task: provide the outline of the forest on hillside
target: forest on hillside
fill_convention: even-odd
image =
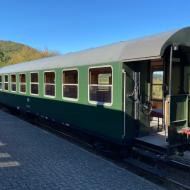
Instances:
[[[47,51],[49,50],[40,51],[36,49],[30,47],[26,45],[10,41],[0,41],[0,67],[6,66],[12,64],[34,60],[46,57],[48,57],[56,55],[58,53]]]

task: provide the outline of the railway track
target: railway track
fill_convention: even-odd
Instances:
[[[158,161],[155,165],[155,163],[148,164],[140,160],[136,159],[130,157],[123,162],[127,164],[127,166],[133,167],[131,171],[135,171],[135,173],[144,177],[150,180],[157,183],[158,182],[164,187],[168,189],[185,190],[190,190],[189,173],[190,175],[189,171],[185,171],[180,167],[181,163],[178,164],[174,166],[174,165],[168,162],[162,162]]]
[[[118,156],[118,152],[114,150],[114,151],[110,150],[111,147],[107,147],[103,149],[93,141],[85,135],[78,132],[71,130],[66,127],[60,126],[50,123],[44,119],[40,119],[35,117],[32,117],[27,114],[23,115],[10,111],[9,109],[1,108],[5,111],[15,115],[24,120],[31,123],[40,128],[55,134],[71,142],[80,146],[85,149],[106,159],[112,162],[120,167],[124,168],[144,178],[167,189],[178,190],[190,190],[190,165],[185,163],[180,162],[172,159],[165,161],[161,159],[154,159],[139,155],[138,157],[128,156],[130,157],[124,158]]]
[[[143,162],[130,158],[126,160],[125,159],[125,163],[133,167],[131,171],[134,171],[134,169],[138,172],[135,172],[135,173],[142,176],[144,175],[147,177],[144,177],[150,180],[149,178],[150,177],[152,178],[151,181],[158,183],[158,181],[160,185],[168,189],[188,190],[190,190],[190,186],[185,184],[184,183],[179,181],[175,179],[169,174],[162,170],[155,167],[153,167],[143,163]]]

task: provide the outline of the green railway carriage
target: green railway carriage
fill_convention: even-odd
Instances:
[[[183,28],[183,29],[135,40],[125,42],[121,42],[105,46],[74,53],[70,53],[62,56],[57,56],[9,66],[0,69],[0,102],[11,107],[56,121],[70,127],[76,128],[88,133],[119,144],[130,144],[134,142],[147,143],[162,146],[170,146],[188,143],[189,129],[190,60],[190,28]],[[159,123],[155,125],[155,119],[158,119]]]

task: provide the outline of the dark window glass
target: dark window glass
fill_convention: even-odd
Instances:
[[[78,71],[77,70],[74,70],[70,71],[63,71],[63,84],[78,84]]]
[[[20,81],[19,79],[20,83],[25,83],[26,81],[26,75],[25,74],[21,74],[19,75]]]
[[[11,75],[11,82],[13,82],[11,83],[16,82],[16,75]]]
[[[25,93],[26,91],[26,85],[24,84],[20,84],[20,92],[21,92]]]
[[[16,84],[11,84],[11,90],[15,92],[16,90]]]
[[[38,84],[31,84],[31,93],[34,94],[38,94],[39,93],[38,90]]]
[[[112,83],[112,69],[109,67],[106,67],[102,68],[93,68],[89,70],[90,72],[90,82],[88,83],[92,84],[105,85],[111,85]]]
[[[8,83],[5,83],[5,87],[4,85],[5,90],[8,90]]]
[[[8,82],[8,75],[5,75],[5,82]]]
[[[63,96],[69,98],[77,99],[77,94],[78,94],[77,90],[78,86],[69,86],[71,85],[67,86],[69,85],[64,85],[63,88]]]
[[[55,72],[46,72],[45,75],[45,80],[44,78],[45,83],[55,84],[53,83],[55,83]]]
[[[55,96],[55,85],[45,85],[45,95],[50,96]]]
[[[90,86],[90,100],[93,101],[102,102],[111,103],[111,86]]]
[[[38,83],[38,73],[31,73],[31,82]]]

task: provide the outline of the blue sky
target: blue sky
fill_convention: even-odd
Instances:
[[[0,40],[9,40],[23,43],[39,49],[47,48],[50,50],[56,51],[63,53],[94,47],[114,42],[121,41],[170,30],[186,26],[190,26],[190,0],[106,0],[1,0],[0,20],[1,24],[0,31]]]

